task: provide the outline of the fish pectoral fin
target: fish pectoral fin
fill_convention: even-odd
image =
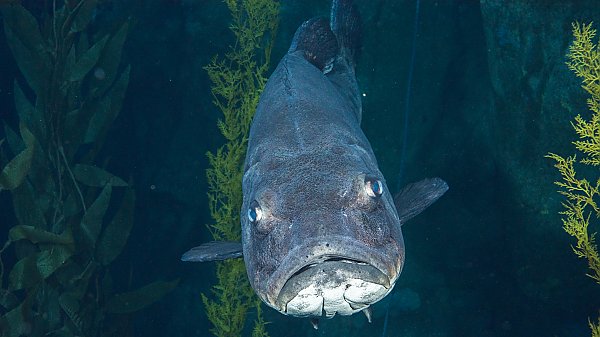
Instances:
[[[425,179],[405,186],[394,198],[394,202],[397,209],[401,224],[403,224],[407,221],[420,213],[441,197],[449,188],[446,182],[439,178],[433,178],[429,179]]]
[[[240,242],[220,241],[212,241],[191,249],[182,255],[181,261],[190,262],[198,262],[219,261],[232,258],[242,257],[242,245]]]

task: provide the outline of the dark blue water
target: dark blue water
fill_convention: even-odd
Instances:
[[[586,276],[587,264],[572,253],[573,240],[563,231],[559,213],[562,199],[552,182],[560,178],[545,154],[550,151],[565,155],[574,153],[571,143],[575,136],[568,122],[578,113],[586,114],[585,95],[577,79],[564,64],[573,20],[600,22],[600,5],[595,1],[512,1],[421,1],[416,22],[416,1],[358,1],[365,32],[356,74],[363,94],[363,129],[369,138],[390,188],[435,175],[447,180],[450,190],[435,204],[403,227],[406,249],[406,264],[393,293],[373,307],[374,320],[370,325],[362,314],[320,321],[320,330],[314,330],[306,319],[287,317],[265,307],[267,329],[272,336],[590,336],[588,317],[596,319],[600,308],[600,286]],[[188,248],[211,239],[205,225],[212,222],[208,209],[205,153],[219,147],[224,141],[215,124],[220,115],[212,103],[210,82],[203,68],[215,54],[223,55],[233,41],[228,27],[230,20],[226,6],[220,1],[163,0],[147,1],[104,0],[94,13],[93,30],[111,30],[128,17],[132,23],[123,51],[123,64],[131,64],[131,76],[121,111],[112,125],[95,162],[133,184],[136,194],[134,225],[124,250],[111,266],[113,288],[124,291],[158,280],[181,279],[177,287],[158,302],[128,317],[126,332],[136,336],[208,336],[210,327],[200,297],[215,281],[213,264],[182,264],[178,258]],[[273,52],[273,66],[284,54],[298,25],[316,15],[328,15],[329,1],[282,0],[281,20]],[[14,104],[13,81],[24,82],[2,31],[0,35],[0,121],[14,130],[19,127]],[[0,191],[0,241],[4,242],[10,228],[17,224],[10,192]],[[52,1],[22,1],[40,20],[51,7]],[[4,289],[17,254],[12,247],[1,254],[5,268]],[[2,144],[2,165],[14,155]],[[600,225],[593,216],[589,231],[599,231]],[[6,314],[6,308],[0,302],[0,315]],[[1,127],[0,140],[7,135]]]

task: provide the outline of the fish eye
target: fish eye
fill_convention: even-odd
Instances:
[[[383,192],[383,184],[380,180],[376,179],[367,179],[365,182],[366,188],[366,192],[369,196],[374,198],[377,197],[381,196]]]
[[[247,212],[248,219],[249,219],[251,223],[255,223],[261,220],[262,218],[262,210],[260,206],[256,200],[254,200],[250,205],[250,206]]]

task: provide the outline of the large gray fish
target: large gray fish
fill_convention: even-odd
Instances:
[[[333,0],[330,20],[319,18],[307,21],[297,30],[289,50],[269,79],[261,98],[251,127],[243,180],[242,243],[212,242],[192,249],[181,258],[185,261],[210,261],[243,256],[251,286],[266,304],[287,315],[300,316],[332,317],[336,314],[347,315],[364,310],[387,295],[392,289],[403,267],[405,254],[401,225],[437,200],[449,187],[439,178],[428,179],[406,186],[394,199],[389,192],[370,145],[360,126],[362,106],[354,69],[354,55],[359,45],[359,22],[356,10],[351,0]]]

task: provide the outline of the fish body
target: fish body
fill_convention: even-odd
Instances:
[[[243,180],[242,231],[242,251],[250,283],[260,298],[268,305],[284,314],[303,317],[332,317],[337,314],[348,315],[364,310],[387,295],[392,289],[404,266],[405,253],[401,224],[438,199],[449,188],[440,178],[429,179],[410,185],[394,200],[387,186],[369,142],[360,127],[362,108],[360,94],[354,71],[354,56],[359,45],[360,25],[355,7],[350,0],[333,0],[331,20],[317,18],[305,22],[296,33],[289,50],[270,77],[261,96],[250,130]],[[240,252],[232,242],[219,251],[219,243],[192,249],[184,260],[200,261],[239,256]]]

